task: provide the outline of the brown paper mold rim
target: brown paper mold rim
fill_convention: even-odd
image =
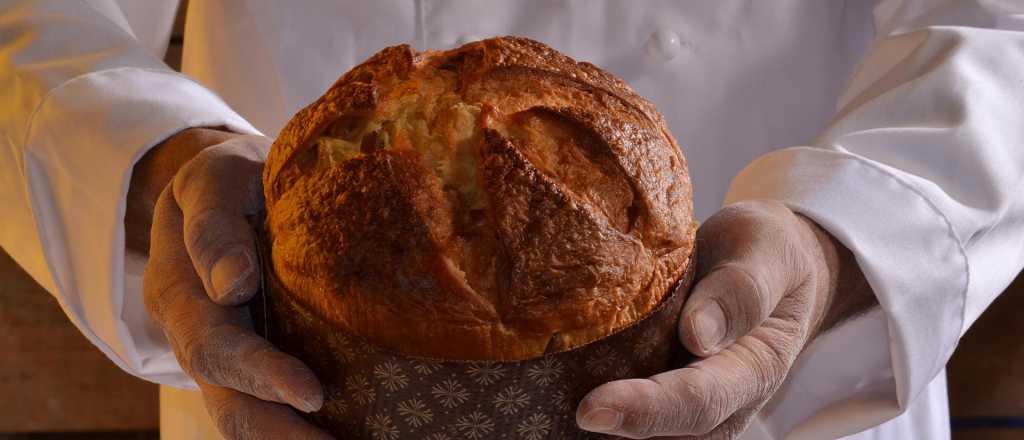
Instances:
[[[456,439],[602,439],[615,437],[582,431],[576,426],[575,411],[580,400],[597,385],[614,380],[645,377],[685,364],[690,358],[676,339],[677,318],[693,278],[695,254],[691,255],[686,270],[674,289],[646,316],[604,338],[567,350],[524,360],[486,361],[444,360],[405,355],[371,345],[359,337],[339,331],[287,295],[274,295],[284,290],[274,275],[264,231],[258,231],[257,245],[264,275],[262,293],[251,304],[256,329],[284,351],[306,362],[324,385],[325,403],[321,410],[306,417],[338,438],[378,440],[417,439],[435,440]]]

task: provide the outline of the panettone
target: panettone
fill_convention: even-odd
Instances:
[[[686,161],[658,111],[621,81],[587,62],[578,62],[538,42],[522,38],[492,38],[442,52],[417,52],[405,45],[386,48],[341,77],[323,96],[294,116],[277,138],[265,167],[264,184],[272,274],[287,295],[336,329],[393,352],[442,359],[481,360],[527,359],[576,347],[606,336],[645,316],[677,285],[694,251],[695,223]]]

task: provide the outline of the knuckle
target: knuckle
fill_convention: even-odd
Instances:
[[[206,329],[201,336],[191,339],[185,348],[185,357],[191,370],[206,382],[219,386],[230,388],[245,394],[257,396],[265,399],[274,396],[267,374],[267,369],[276,364],[271,357],[277,351],[262,346],[259,339],[243,337],[244,330],[234,325],[225,324]]]
[[[697,364],[687,368],[688,372],[683,378],[679,378],[672,384],[665,384],[673,390],[671,400],[674,404],[675,411],[671,413],[675,418],[674,424],[684,426],[686,430],[700,434],[706,434],[714,430],[721,420],[722,406],[713,390],[721,389],[721,384],[712,373],[704,370]]]
[[[745,200],[736,202],[726,206],[721,209],[720,213],[731,216],[742,217],[746,217],[754,215],[760,211],[760,202],[756,200]]]
[[[225,141],[209,147],[203,151],[208,157],[219,158],[249,157],[256,151],[252,148],[254,144],[253,139],[259,136],[236,136]]]
[[[628,438],[647,438],[670,429],[676,422],[674,406],[666,397],[665,386],[657,380],[641,379],[632,379],[623,381],[615,382],[613,386],[607,387],[601,399],[605,403],[601,405],[620,409],[624,415],[623,423],[619,431],[619,435],[624,435]]]
[[[189,213],[185,221],[185,238],[190,252],[194,258],[196,253],[208,253],[209,250],[216,249],[218,245],[223,243],[225,235],[218,225],[220,218],[223,214],[210,208],[206,208]]]
[[[770,398],[782,384],[786,375],[786,369],[778,367],[774,365],[768,365],[759,368],[755,375],[758,379],[758,386],[756,390],[757,397],[764,399]]]
[[[759,323],[770,314],[772,307],[772,299],[766,282],[752,273],[745,265],[735,262],[726,262],[720,266],[720,270],[726,273],[735,289],[734,291],[722,298],[723,302],[731,303],[733,311],[739,315],[730,318],[741,320],[749,328]]]
[[[203,150],[198,157],[202,157],[206,160],[216,160],[222,158],[235,156],[242,150],[241,143],[235,142],[234,138],[211,146]]]
[[[205,382],[220,386],[226,385],[222,379],[226,376],[223,365],[220,361],[227,349],[224,339],[218,335],[220,326],[200,330],[192,337],[184,338],[182,344],[183,357],[179,359],[185,363],[181,366],[189,373]]]
[[[182,165],[176,173],[171,183],[171,190],[176,200],[181,201],[186,192],[189,187],[197,182],[203,175],[207,174],[206,171],[209,166],[209,152],[212,148],[208,148],[202,150],[189,160]]]
[[[178,344],[179,348],[177,355],[178,360],[184,370],[195,379],[216,384],[207,373],[207,360],[203,349],[202,336],[181,338],[181,342]]]
[[[659,417],[658,424],[661,428],[661,432],[672,430],[678,426],[680,417],[685,411],[687,407],[687,401],[678,393],[668,392],[663,406],[658,413]]]
[[[239,154],[248,159],[262,162],[265,161],[268,152],[272,144],[272,140],[264,136],[254,135],[239,136],[217,146],[219,148],[229,149],[234,153]]]
[[[752,199],[737,202],[724,207],[722,211],[727,212],[737,220],[745,222],[759,222],[765,218],[774,217],[789,211],[785,205],[775,200],[767,199]]]
[[[275,355],[284,355],[269,347],[261,347],[259,342],[255,340],[241,341],[240,347],[233,348],[229,359],[225,360],[221,373],[231,387],[245,393],[266,399],[276,397],[273,384],[282,374],[279,370],[282,363],[279,359],[275,359]]]
[[[252,238],[248,236],[248,223],[241,217],[230,217],[227,213],[213,209],[204,209],[191,215],[186,219],[185,234],[185,243],[189,254],[200,273],[208,273],[212,266],[224,253],[234,249],[241,248],[245,249],[253,246]],[[249,255],[255,254],[253,250],[249,249]]]
[[[223,170],[236,170],[241,167],[250,168],[262,168],[266,153],[269,149],[268,141],[260,141],[254,140],[250,137],[237,137],[204,149],[193,159],[201,169],[204,174],[210,171]]]
[[[159,276],[147,269],[143,282],[144,306],[152,319],[165,328],[174,315],[174,311],[178,308],[179,301],[188,294],[189,284],[186,280],[171,276]]]
[[[156,275],[155,263],[151,260],[147,265],[144,271],[143,278],[143,303],[146,310],[153,319],[159,322],[165,314],[167,298],[167,288],[159,276]]]
[[[184,241],[189,254],[198,267],[210,267],[225,251],[239,247],[252,248],[253,244],[249,223],[242,214],[229,209],[225,211],[216,205],[205,205],[186,212],[184,223]]]
[[[754,199],[746,201],[745,206],[752,215],[767,216],[784,216],[790,212],[789,208],[783,203],[777,200],[771,199]]]
[[[800,349],[800,341],[802,341],[806,332],[803,327],[802,323],[794,321],[782,319],[774,319],[765,324],[765,330],[769,332],[769,336],[765,338],[763,342],[765,347],[771,351],[773,363],[783,365],[788,367],[795,359],[799,353]]]
[[[692,415],[691,424],[693,431],[702,435],[711,432],[725,420],[729,406],[723,393],[714,391],[724,389],[724,385],[713,373],[700,368],[695,368],[687,388],[691,402],[698,402]]]
[[[712,400],[700,406],[700,411],[696,413],[692,424],[693,432],[700,434],[706,434],[712,431],[720,424],[721,418],[719,415],[722,411],[719,405]]]
[[[796,220],[789,208],[777,201],[771,200],[746,200],[726,206],[712,218],[721,222],[722,227],[730,232],[729,236],[739,239],[748,236],[778,236],[784,230],[788,220]]]
[[[656,408],[651,403],[639,410],[635,417],[635,421],[627,429],[628,433],[634,438],[648,438],[662,433],[669,429],[669,424],[674,422],[664,409]]]
[[[264,163],[257,153],[250,148],[246,148],[244,143],[228,141],[204,149],[180,168],[173,179],[172,188],[175,198],[182,204],[183,208],[208,194],[211,188],[215,190],[240,192],[239,189],[248,190],[247,185],[259,180]],[[226,181],[231,182],[226,186],[222,183]]]
[[[754,361],[750,367],[759,384],[758,391],[758,396],[762,398],[768,398],[780,387],[787,377],[790,368],[799,351],[795,345],[790,342],[792,338],[785,334],[792,330],[775,327],[768,330],[775,336],[770,334],[754,350]]]
[[[242,403],[234,399],[227,398],[221,399],[214,403],[210,410],[214,422],[225,438],[238,440],[250,438],[250,434],[253,430],[252,423],[252,418],[246,408]]]
[[[718,422],[716,418],[713,414],[716,412],[715,409],[706,405],[701,405],[695,414],[691,423],[692,431],[697,434],[702,435],[708,434],[718,426]]]
[[[790,244],[787,248],[780,253],[780,263],[782,263],[782,267],[786,268],[791,276],[791,284],[798,285],[800,281],[806,280],[811,273],[810,267],[811,258],[810,251],[796,244]]]
[[[662,433],[670,429],[674,419],[672,415],[674,412],[672,406],[665,404],[668,402],[659,402],[659,405],[651,401],[645,403],[640,409],[637,423],[634,424],[633,434],[645,438]]]
[[[245,143],[253,153],[256,159],[262,162],[266,161],[268,153],[272,145],[272,140],[264,136],[250,135],[244,137]]]

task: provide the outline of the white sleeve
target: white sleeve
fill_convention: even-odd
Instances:
[[[817,438],[860,431],[904,411],[942,369],[965,331],[1024,266],[1024,1],[929,1],[895,0],[881,2],[875,9],[876,38],[838,105],[838,115],[812,146],[785,148],[758,158],[735,177],[725,203],[754,198],[778,199],[813,219],[853,251],[881,306],[879,329],[853,322],[865,334],[827,340],[850,347],[822,349],[834,356],[845,356],[839,368],[799,368],[799,374],[822,377],[840,374],[861,375],[819,382],[852,384],[846,389],[832,389],[829,401],[809,406],[797,386],[767,408],[770,412],[798,408],[780,428],[785,433],[813,415],[831,415],[823,405],[843,409],[844,418],[861,421],[831,433],[820,432]],[[890,375],[859,371],[851,366],[871,363],[862,346],[869,343],[887,352]],[[841,401],[869,390],[875,402],[889,400],[891,411]],[[888,341],[866,339],[866,334],[887,335]],[[808,385],[816,380],[798,377],[791,380]]]
[[[123,223],[126,193],[133,164],[151,147],[185,127],[224,125],[239,132],[258,133],[211,91],[170,69],[135,39],[113,1],[0,1],[0,182],[0,244],[36,281],[54,295],[72,322],[119,367],[142,378],[171,385],[190,386],[192,381],[181,372],[165,340],[148,319],[141,299],[140,262],[126,262]]]

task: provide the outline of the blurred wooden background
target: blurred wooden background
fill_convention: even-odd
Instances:
[[[53,298],[39,286],[0,249],[0,373],[0,434],[0,440],[78,439],[145,440],[157,438],[158,416],[157,387],[123,373],[84,338],[68,321]],[[1024,440],[1024,279],[1023,275],[996,301],[962,341],[949,366],[949,378],[954,434],[955,440]],[[185,0],[177,20],[165,61],[174,68],[180,67]]]
[[[114,431],[121,431],[123,438],[148,438],[136,436],[156,429],[158,425],[157,386],[126,374],[113,364],[72,325],[51,295],[40,287],[4,252],[0,251],[0,357],[0,397],[0,433],[57,432],[91,431],[96,438],[116,438]]]
[[[1011,285],[986,311],[961,340],[956,352],[948,366],[950,405],[955,440],[1024,440],[1024,272]]]
[[[149,440],[158,438],[158,386],[128,375],[113,364],[70,323],[55,300],[11,260],[7,253],[0,249],[0,357],[0,424],[0,440],[83,440],[87,439],[132,440]],[[183,39],[184,15],[188,1],[182,0],[164,61],[174,68],[180,69]]]

